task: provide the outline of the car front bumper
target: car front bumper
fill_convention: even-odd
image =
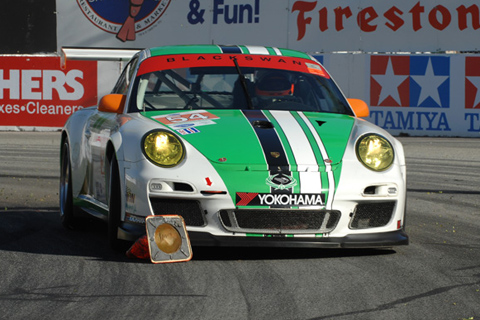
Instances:
[[[188,232],[192,245],[197,246],[215,246],[238,247],[292,247],[315,248],[381,248],[405,245],[409,245],[409,238],[403,229],[395,231],[380,233],[352,234],[344,237],[318,237],[314,238],[294,237],[288,237],[277,235],[269,235],[262,237],[215,236],[210,234],[198,232]]]

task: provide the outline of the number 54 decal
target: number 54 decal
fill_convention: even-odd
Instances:
[[[197,111],[184,112],[152,117],[154,119],[174,129],[179,129],[192,127],[212,124],[216,124],[212,120],[220,118],[204,110],[195,110]]]

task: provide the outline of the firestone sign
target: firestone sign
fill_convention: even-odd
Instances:
[[[426,6],[420,1],[410,7],[406,7],[402,10],[399,6],[393,5],[389,7],[381,8],[377,8],[374,6],[363,7],[355,6],[337,6],[329,10],[327,6],[322,6],[323,1],[296,1],[293,5],[292,12],[298,12],[297,19],[298,35],[297,39],[300,40],[305,36],[307,26],[312,23],[313,16],[318,15],[318,30],[325,32],[331,27],[337,31],[341,31],[345,29],[350,20],[355,20],[359,30],[363,32],[369,33],[378,31],[382,28],[387,28],[395,32],[403,28],[416,32],[425,27],[429,27],[441,31],[449,27],[456,28],[461,31],[470,27],[476,30],[480,28],[479,13],[479,7],[475,4],[469,6],[459,5],[452,10],[442,5]],[[457,24],[453,25],[452,18],[456,18]],[[469,27],[468,19],[472,19]],[[328,20],[332,21],[329,26]]]

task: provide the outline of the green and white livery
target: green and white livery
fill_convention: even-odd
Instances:
[[[406,172],[403,148],[393,136],[361,118],[368,115],[368,107],[360,100],[346,99],[324,67],[310,55],[292,50],[253,46],[192,45],[153,48],[138,52],[130,61],[110,94],[102,98],[98,106],[80,110],[70,117],[62,132],[60,198],[63,225],[74,227],[78,220],[76,213],[78,208],[109,222],[109,242],[116,248],[120,239],[134,241],[145,233],[145,217],[153,215],[179,215],[184,218],[192,245],[318,247],[386,247],[409,244],[405,232]]]

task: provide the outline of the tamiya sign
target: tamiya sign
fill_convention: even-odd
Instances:
[[[72,113],[88,106],[95,105],[97,101],[97,62],[91,61],[69,61],[66,69],[60,69],[60,57],[16,57],[3,57],[0,61],[0,126],[62,127]]]
[[[369,84],[369,96],[364,100],[369,102],[370,108],[370,121],[395,134],[428,135],[477,136],[480,131],[480,57],[455,54],[457,55],[374,55],[366,56],[370,67]]]

